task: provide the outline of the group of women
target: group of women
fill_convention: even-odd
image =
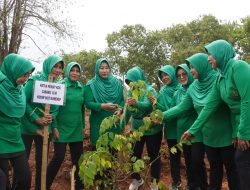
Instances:
[[[136,130],[143,124],[143,117],[147,116],[153,111],[153,104],[164,113],[163,124],[153,123],[151,127],[134,146],[133,154],[139,159],[142,155],[145,143],[151,162],[151,181],[150,190],[158,190],[158,185],[152,181],[160,181],[161,161],[159,154],[163,135],[165,138],[169,149],[184,139],[191,139],[191,145],[183,145],[183,151],[185,160],[187,181],[186,190],[218,190],[222,189],[223,167],[226,171],[229,190],[250,190],[250,150],[249,146],[250,134],[250,83],[248,83],[250,76],[250,66],[246,62],[235,59],[235,52],[233,46],[225,40],[217,40],[205,46],[206,53],[197,53],[187,58],[185,63],[178,65],[175,69],[172,65],[167,65],[158,70],[158,76],[163,85],[158,94],[148,82],[144,71],[138,66],[132,68],[127,72],[125,80],[127,84],[141,80],[145,82],[146,93],[137,99],[132,96],[132,91],[128,90],[127,100],[124,100],[122,82],[111,74],[111,68],[109,60],[105,58],[98,59],[95,68],[95,76],[84,86],[80,81],[82,70],[80,64],[76,62],[67,63],[64,79],[58,80],[64,68],[64,63],[61,57],[54,55],[49,56],[43,63],[42,73],[30,76],[34,70],[32,63],[22,56],[15,54],[10,54],[6,56],[2,64],[0,74],[0,190],[10,189],[21,190],[29,190],[31,185],[31,175],[28,163],[32,143],[35,142],[36,158],[35,190],[41,189],[41,168],[43,136],[43,126],[49,126],[50,138],[54,145],[54,154],[47,168],[46,188],[50,189],[54,179],[64,159],[67,144],[70,148],[72,164],[76,165],[75,180],[75,190],[85,189],[78,175],[79,168],[78,161],[83,151],[83,129],[85,125],[85,107],[91,110],[89,119],[90,127],[90,139],[93,150],[95,151],[101,122],[104,118],[114,114],[122,117],[120,127],[114,127],[111,131],[119,135],[131,118],[131,132]],[[65,105],[61,106],[52,105],[48,114],[44,114],[44,105],[32,102],[33,87],[36,80],[43,81],[48,81],[51,76],[54,82],[65,84],[66,88]],[[175,154],[170,153],[169,159],[172,183],[168,189],[173,190],[183,189],[180,174],[180,151]],[[132,173],[129,190],[137,190],[144,182],[139,173]],[[9,162],[13,168],[13,181],[11,185],[8,179],[9,169]],[[208,181],[204,160],[206,153],[210,168]],[[136,109],[125,109],[126,113],[122,113],[125,104]],[[154,96],[147,96],[150,92]],[[104,189],[102,185],[99,189]]]

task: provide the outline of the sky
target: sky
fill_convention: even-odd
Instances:
[[[158,30],[169,27],[174,24],[183,24],[199,18],[200,16],[210,14],[222,21],[235,21],[247,16],[250,16],[250,4],[249,0],[239,0],[235,1],[231,0],[211,0],[207,1],[201,0],[74,0],[72,4],[67,5],[63,15],[71,20],[76,30],[79,37],[78,43],[74,42],[74,43],[67,41],[59,43],[55,42],[51,42],[51,39],[42,38],[43,47],[41,47],[46,54],[41,53],[31,42],[26,42],[21,51],[22,54],[35,61],[35,64],[38,70],[41,70],[42,61],[49,55],[62,49],[67,53],[75,53],[84,50],[89,50],[94,49],[98,51],[104,51],[107,46],[105,39],[107,35],[113,32],[118,32],[125,25],[129,25],[142,24],[147,30]],[[39,38],[38,43],[42,40]]]

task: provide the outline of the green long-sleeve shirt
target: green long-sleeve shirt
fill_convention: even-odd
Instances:
[[[90,130],[90,140],[92,145],[95,146],[96,144],[96,142],[100,136],[99,132],[101,123],[103,119],[110,116],[114,114],[114,111],[104,110],[101,108],[101,103],[97,102],[96,101],[94,97],[91,89],[89,85],[88,84],[85,88],[85,99],[86,107],[91,110],[90,117],[89,116]],[[117,134],[119,134],[121,131],[122,130],[120,126],[118,125],[115,126],[117,127],[113,127],[111,131]],[[119,106],[123,107],[124,106],[123,93],[116,95],[122,97],[121,103],[120,101]]]
[[[250,74],[250,68],[248,64],[243,61],[235,60],[231,59],[228,64],[227,68],[224,73],[216,82],[216,86],[212,92],[209,96],[209,100],[207,104],[202,111],[200,115],[190,130],[191,134],[195,130],[199,129],[208,118],[210,118],[213,113],[217,108],[222,100],[227,104],[230,109],[232,114],[233,134],[232,136],[247,140],[250,140],[250,108],[249,104],[250,100],[250,83],[248,82]]]
[[[59,139],[53,139],[53,141],[58,142],[79,142],[83,141],[83,129],[85,126],[85,116],[84,95],[84,86],[78,82],[79,83],[71,84],[68,80],[64,80],[60,83],[65,84],[66,84],[67,88],[66,92],[66,102],[64,106],[60,106],[58,114],[56,118],[56,124],[58,125],[54,126],[58,129],[59,133]]]
[[[201,128],[191,128],[190,127],[189,132],[195,135],[195,139],[193,139],[193,142],[202,142],[207,145],[213,147],[219,147],[228,146],[232,144],[232,140],[231,136],[232,132],[232,129],[230,121],[230,114],[228,109],[226,105],[221,104],[219,108],[214,110],[215,111],[211,117],[204,122],[202,123]],[[191,98],[189,90],[188,90],[186,95],[182,102],[180,104],[169,110],[164,113],[164,119],[169,119],[180,116],[187,113],[194,107],[197,112],[199,115],[203,107],[202,106],[194,105],[193,104],[192,98]],[[210,104],[211,103],[207,103],[206,105]]]
[[[174,118],[170,119],[172,120],[166,120],[163,122],[164,128],[164,135],[165,139],[177,139],[177,120]],[[173,96],[168,96],[168,94],[165,94],[164,91],[160,91],[160,93],[157,99],[157,108],[161,110],[163,112],[169,109],[174,105],[174,101],[173,97],[174,91],[172,95]],[[169,101],[167,106],[166,104],[166,98]],[[167,96],[169,97],[166,97]]]
[[[20,152],[25,150],[25,149],[21,136],[21,120],[20,118],[10,117],[6,115],[0,111],[0,134],[5,134],[0,136],[0,157],[5,155],[7,154]]]
[[[187,131],[192,125],[196,119],[197,117],[197,113],[194,108],[192,108],[187,112],[182,114],[178,117],[177,118],[177,141],[179,142],[183,133]],[[181,103],[184,98],[187,91],[185,93],[181,92],[184,89],[180,89],[175,92],[174,97],[175,106]]]
[[[26,96],[26,110],[25,114],[22,119],[22,134],[33,135],[35,135],[38,128],[39,129],[43,129],[43,126],[41,126],[36,123],[36,119],[41,118],[45,115],[41,112],[45,110],[45,105],[43,104],[37,103],[33,103],[32,100],[34,88],[33,89],[35,80],[31,78],[31,79],[28,80],[24,87]],[[58,106],[54,105],[51,105],[50,108],[50,114],[52,115],[53,119],[52,123],[50,126],[49,130],[51,133],[51,127],[53,128],[55,125],[55,118],[58,112]]]

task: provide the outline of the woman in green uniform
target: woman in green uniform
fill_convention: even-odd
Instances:
[[[180,87],[180,85],[175,74],[175,70],[173,66],[169,65],[167,65],[158,70],[158,75],[159,79],[163,82],[164,86],[160,89],[159,95],[157,99],[157,106],[161,111],[165,111],[171,108],[174,104],[174,94]],[[175,153],[177,154],[169,154],[170,166],[172,180],[172,184],[170,186],[170,190],[174,190],[179,188],[181,187],[180,166],[180,152]],[[172,119],[172,120],[164,122],[164,136],[166,141],[168,145],[169,151],[171,147],[173,147],[176,143],[177,145],[177,121],[176,119]]]
[[[228,180],[230,189],[238,189],[237,182],[237,177],[236,169],[234,159],[234,149],[232,143],[232,128],[230,120],[230,113],[228,108],[225,104],[221,104],[219,109],[217,109],[213,116],[205,124],[204,122],[203,130],[196,133],[196,138],[201,138],[200,143],[204,144],[210,166],[210,181],[209,188],[214,190],[221,189],[222,184],[223,172],[223,165],[225,166],[227,173]],[[209,57],[203,53],[198,53],[186,59],[187,63],[191,69],[193,76],[198,79],[191,85],[185,97],[181,103],[176,107],[164,113],[164,118],[169,118],[189,110],[193,107],[195,108],[198,114],[199,114],[204,106],[207,105],[208,97],[212,90],[216,80],[219,75],[218,71],[213,70],[207,59]],[[200,152],[195,149],[192,155],[192,161],[198,161],[196,155]],[[195,174],[195,178],[199,177],[194,164],[193,169]],[[198,185],[202,189],[206,189],[206,187]],[[220,155],[222,156],[215,157],[216,154]],[[192,146],[192,150],[193,152],[194,142]],[[236,179],[232,180],[234,177]],[[197,188],[197,185],[194,187]]]
[[[53,76],[53,82],[56,82],[57,79],[62,72],[63,67],[64,63],[63,64],[62,58],[56,55],[50,55],[43,63],[43,69],[41,74],[37,74],[33,76],[29,79],[25,85],[25,90],[27,105],[25,114],[22,120],[22,135],[23,141],[25,145],[27,156],[29,158],[31,147],[34,140],[35,146],[35,150],[36,150],[35,154],[36,166],[35,189],[40,190],[41,186],[41,175],[42,153],[43,138],[42,136],[43,126],[50,125],[49,131],[51,132],[51,128],[54,124],[54,120],[58,110],[58,106],[51,105],[50,110],[50,114],[46,115],[43,113],[45,106],[44,104],[36,103],[32,102],[34,82],[37,80],[42,81],[48,81],[49,75]]]
[[[224,40],[217,40],[205,46],[205,48],[208,54],[208,59],[213,68],[217,68],[221,71],[221,75],[216,81],[215,87],[211,93],[208,98],[208,102],[197,119],[192,127],[183,136],[183,138],[188,138],[192,137],[193,133],[201,128],[202,128],[204,122],[212,116],[214,112],[219,106],[221,102],[225,102],[231,110],[233,130],[232,138],[234,139],[235,145],[237,145],[236,156],[236,163],[241,187],[238,189],[245,190],[250,189],[250,162],[249,164],[250,156],[250,147],[249,143],[250,139],[250,108],[249,104],[250,100],[250,83],[248,82],[250,78],[250,68],[248,63],[244,61],[234,59],[235,55],[235,50],[231,44]]]
[[[189,87],[192,83],[194,80],[189,68],[186,64],[181,64],[176,67],[176,71],[175,73],[178,80],[181,85],[181,86],[174,94],[174,101],[175,105],[179,105],[185,96]],[[181,137],[184,132],[191,126],[197,117],[197,112],[193,109],[188,112],[188,113],[184,114],[177,118],[177,142],[180,142]],[[193,176],[191,161],[191,151],[192,146],[190,145],[183,145],[183,152],[185,160],[186,169],[187,185],[186,190],[193,186],[194,177]]]
[[[14,169],[15,177],[15,182],[12,187],[12,189],[19,190],[29,190],[31,183],[31,176],[23,142],[21,136],[21,119],[25,112],[25,108],[26,104],[25,96],[22,85],[28,78],[33,71],[34,67],[30,61],[23,57],[19,55],[15,54],[8,54],[4,59],[1,67],[0,74],[0,141],[0,168],[5,174],[7,177],[9,174],[9,161]],[[8,187],[5,189],[11,189],[8,183]]]
[[[128,91],[128,97],[127,104],[137,110],[129,110],[128,108],[126,114],[125,112],[125,117],[123,121],[127,123],[131,117],[132,126],[131,127],[131,131],[137,130],[143,123],[143,117],[147,116],[151,113],[152,109],[152,105],[148,98],[148,92],[151,92],[157,98],[157,94],[154,88],[147,83],[146,77],[143,70],[139,67],[134,67],[128,71],[126,75],[125,82],[129,85],[130,82],[136,82],[140,80],[145,82],[146,88],[146,92],[143,96],[139,96],[137,101],[134,97],[133,99],[131,90]],[[150,162],[154,161],[151,166],[151,177],[157,181],[159,181],[160,177],[160,168],[161,160],[159,156],[159,152],[162,139],[162,125],[154,126],[147,131],[146,130],[140,140],[135,143],[133,151],[133,155],[139,159],[141,158],[143,152],[143,148],[146,143],[148,155],[150,158]],[[143,180],[138,173],[131,174],[132,182],[129,187],[129,190],[137,190],[139,186],[143,185]],[[150,187],[151,190],[155,190],[158,189],[158,186],[152,183]]]
[[[88,82],[85,88],[85,99],[86,107],[91,110],[89,119],[90,125],[90,138],[91,144],[94,151],[96,148],[96,142],[100,136],[99,132],[101,123],[103,119],[107,117],[117,113],[119,115],[121,114],[124,103],[123,94],[123,89],[121,81],[112,75],[111,70],[110,63],[107,58],[101,58],[97,60],[95,67],[95,77]],[[111,131],[119,135],[122,129],[118,126],[111,128]]]
[[[70,149],[72,164],[76,166],[75,179],[76,179],[75,186],[75,190],[82,190],[83,186],[79,178],[78,174],[79,168],[78,161],[80,157],[83,152],[83,128],[85,127],[84,94],[84,87],[79,81],[81,74],[81,65],[75,62],[72,62],[67,65],[66,72],[66,78],[59,82],[66,85],[66,102],[64,106],[60,106],[58,114],[56,118],[56,125],[53,129],[53,136],[52,140],[54,143],[54,153],[53,157],[48,166],[47,173],[47,189],[49,189],[62,163],[64,159],[66,150],[66,146],[69,145]]]

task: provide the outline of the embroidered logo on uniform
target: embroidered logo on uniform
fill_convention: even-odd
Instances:
[[[240,96],[237,90],[232,90],[231,93],[231,98],[235,100],[240,100]]]

